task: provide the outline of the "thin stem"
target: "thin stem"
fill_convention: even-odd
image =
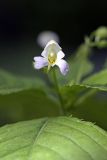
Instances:
[[[65,111],[63,103],[63,99],[61,95],[60,90],[58,83],[56,73],[54,68],[53,70],[53,76],[54,80],[57,93],[60,103],[60,109],[61,115],[65,115]]]

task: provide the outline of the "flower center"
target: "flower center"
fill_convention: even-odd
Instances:
[[[57,58],[57,56],[55,52],[50,52],[48,55],[48,60],[51,65],[53,65],[55,62]]]

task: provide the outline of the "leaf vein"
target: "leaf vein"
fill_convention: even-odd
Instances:
[[[0,158],[5,158],[11,155],[16,152],[24,149],[29,148],[29,145],[25,145],[27,146],[24,146],[15,150],[3,155],[4,156],[0,156]]]
[[[71,128],[72,128],[80,132],[91,139],[93,141],[99,146],[101,147],[99,148],[103,148],[107,153],[107,150],[100,144],[96,141],[94,141],[96,140],[87,134],[85,134],[87,133],[82,131],[78,128],[75,128],[75,127],[63,124],[58,122],[54,122],[54,123],[65,126]]]
[[[86,152],[89,156],[91,159],[92,160],[94,160],[92,156],[91,156],[89,152],[84,149],[72,139],[71,138],[57,132],[45,131],[43,132],[45,132],[58,135],[59,136],[61,136],[69,140],[73,143],[84,152]]]
[[[34,136],[34,142],[32,142],[32,147],[30,149],[28,157],[28,160],[30,160],[30,159],[32,152],[34,146],[37,141],[37,140],[39,137],[41,133],[46,126],[48,122],[48,118],[46,118],[40,127],[39,131],[37,132],[39,133]]]
[[[51,148],[50,149],[47,145],[39,144],[40,143],[36,144],[42,147],[47,148],[49,150],[53,151],[54,152],[62,158],[62,160],[68,160],[66,159],[63,157],[62,156],[62,155],[55,150]]]

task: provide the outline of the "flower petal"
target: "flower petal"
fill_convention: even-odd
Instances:
[[[42,51],[41,56],[45,57],[46,58],[47,58],[47,54],[49,54],[45,51],[47,50],[43,50],[43,53]]]
[[[59,51],[57,55],[57,59],[58,61],[62,59],[65,55],[63,52],[64,51]]]
[[[46,51],[48,52],[53,51],[57,54],[61,49],[61,48],[58,44],[58,43],[52,40],[49,42],[48,43],[45,48]]]
[[[58,43],[53,40],[52,40],[50,41],[49,41],[41,54],[43,57],[48,58],[48,54],[51,52],[55,52],[57,54],[60,50],[61,52],[61,48],[58,44]]]
[[[67,62],[64,60],[63,59],[59,60],[56,64],[60,69],[61,73],[64,75],[66,75],[69,70],[69,66]]]
[[[49,49],[47,48],[50,47],[52,45],[56,46],[58,49],[59,50],[61,50],[61,48],[58,44],[58,43],[53,40],[52,40],[48,42],[45,48],[45,49]]]
[[[41,57],[34,57],[35,62],[34,63],[34,68],[36,69],[40,69],[48,65],[48,62],[45,58]]]

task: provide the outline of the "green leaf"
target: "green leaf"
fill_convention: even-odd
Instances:
[[[59,102],[56,97],[53,96],[50,92],[48,87],[43,80],[37,77],[35,78],[25,78],[11,75],[11,74],[2,70],[0,70],[0,125],[4,123],[11,122],[15,122],[21,120],[27,120],[32,118],[36,118],[44,116],[54,116],[59,114]]]
[[[101,71],[97,73],[96,73],[93,75],[84,80],[83,83],[85,85],[88,87],[96,88],[102,90],[107,91],[107,69],[105,69]]]
[[[30,90],[25,90],[14,93],[9,94],[5,95],[0,95],[0,125],[3,124],[10,123],[23,120],[27,120],[29,119],[42,117],[47,116],[54,116],[59,115],[60,110],[59,105],[59,104],[56,100],[56,99],[50,96],[50,97],[44,92],[40,89],[28,89]]]
[[[90,48],[86,45],[81,45],[77,50],[74,55],[73,57],[72,55],[68,62],[70,70],[69,68],[69,70],[68,74],[65,76],[64,77],[58,72],[57,76],[59,81],[59,84],[71,84],[69,85],[75,84],[79,84],[77,83],[81,82],[82,78],[90,73],[91,73],[91,72],[93,69],[93,65],[88,59],[88,57],[90,53]]]
[[[94,95],[99,91],[107,91],[107,69],[105,69],[101,71],[92,75],[87,78],[85,78],[85,80],[77,84],[76,85],[71,83],[71,85],[66,86],[61,89],[61,93],[62,93],[65,105],[65,107],[69,110],[70,114],[74,108],[78,106],[82,103],[82,105],[84,101],[88,98]],[[96,103],[97,105],[97,101],[96,99]],[[94,103],[95,105],[95,102]]]
[[[88,55],[90,54],[90,50],[88,46],[84,45],[81,45],[77,51],[76,54],[76,55],[73,59],[72,58],[70,63],[71,65],[71,69],[69,73],[69,77],[71,81],[72,84],[72,81],[77,84],[78,83],[82,80],[82,78],[88,74],[92,71],[93,67],[92,63],[88,60]]]
[[[78,105],[75,105],[72,111],[71,110],[72,115],[81,119],[84,119],[88,121],[94,122],[102,128],[106,130],[107,130],[107,123],[104,122],[107,122],[107,95],[106,95],[102,92],[100,92],[94,95],[89,97],[83,101],[81,102],[83,103],[78,103]]]
[[[103,26],[100,27],[93,32],[91,33],[89,37],[85,37],[85,41],[87,45],[88,44],[90,47],[94,47],[103,48],[107,47],[107,27]]]
[[[75,85],[73,84],[72,86],[68,85],[69,86],[63,86],[65,87],[61,88],[61,92],[63,97],[64,105],[65,103],[65,108],[70,111],[71,114],[72,112],[72,111],[74,108],[75,107],[84,102],[84,100],[85,100],[89,97],[96,93],[96,90],[90,87],[84,86],[86,85],[80,85],[82,84]]]
[[[12,160],[10,159],[19,160],[72,160],[70,159],[77,160],[107,160],[107,134],[105,131],[89,122],[80,121],[80,120],[75,118],[69,117],[59,117],[55,118],[46,118],[35,120],[8,125],[1,128],[0,129],[0,159],[5,160]]]
[[[0,71],[0,94],[8,94],[21,91],[30,89],[39,88],[45,88],[46,86],[45,82],[41,79],[37,77],[35,78],[28,78],[16,76],[14,76],[11,74],[5,71],[1,70]]]

